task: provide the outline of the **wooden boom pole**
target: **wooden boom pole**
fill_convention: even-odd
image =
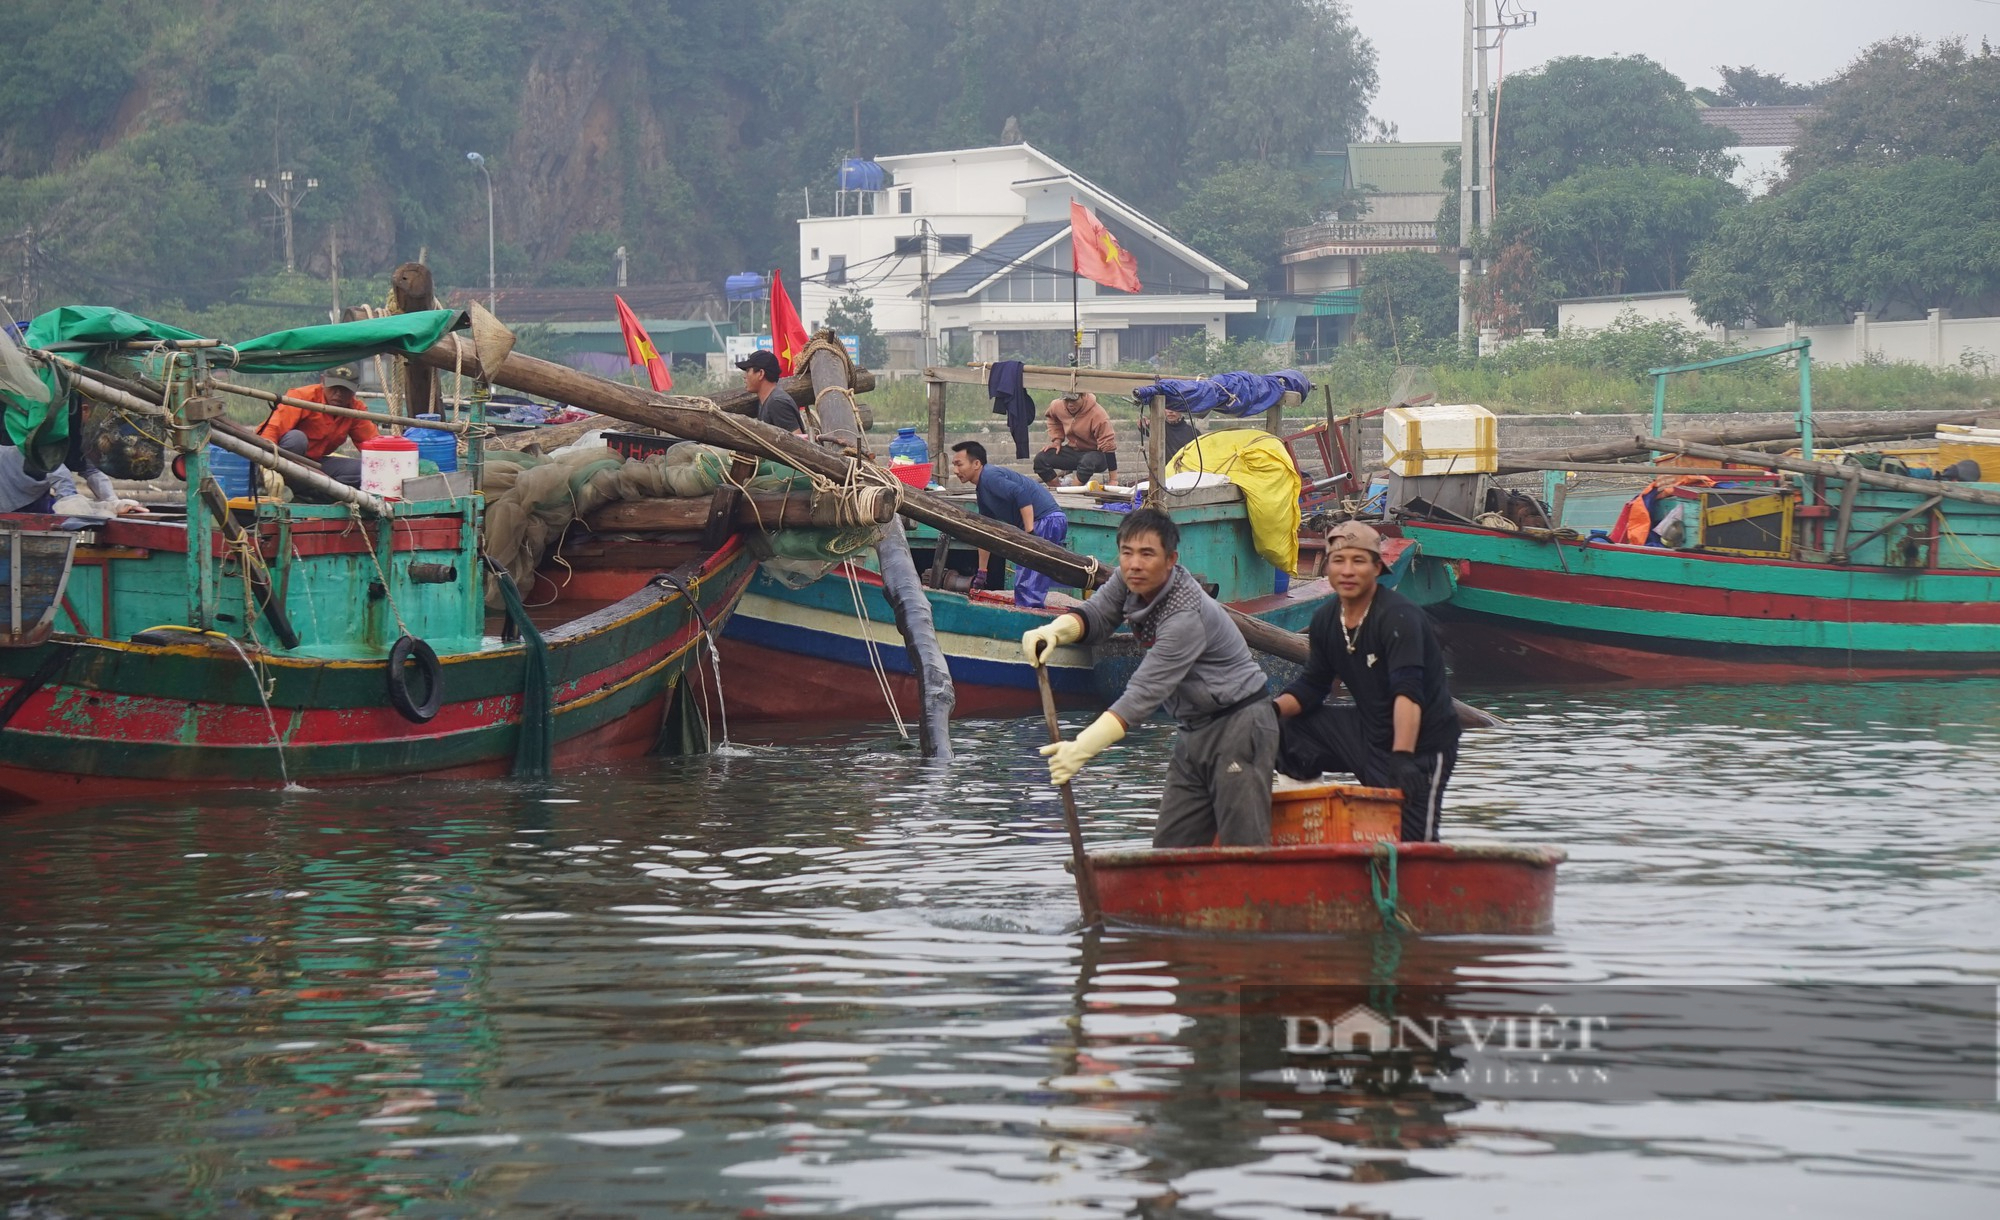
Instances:
[[[497,369],[482,370],[493,384],[565,402],[691,440],[755,454],[843,484],[857,468],[856,460],[757,421],[718,410],[706,400],[661,395],[514,352],[509,354]],[[1102,564],[1003,523],[982,518],[937,495],[897,483],[901,514],[1075,587],[1092,587],[1107,578],[1110,571]],[[481,368],[471,342],[449,334],[418,358],[435,368]],[[884,470],[879,477],[876,481],[892,478]]]

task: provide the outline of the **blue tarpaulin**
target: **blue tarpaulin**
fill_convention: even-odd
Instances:
[[[1164,395],[1166,407],[1200,416],[1215,410],[1231,416],[1243,417],[1261,413],[1277,405],[1286,391],[1308,396],[1313,387],[1300,371],[1288,369],[1273,374],[1227,373],[1200,379],[1168,379],[1135,388],[1132,395],[1139,403],[1148,404],[1155,395]]]

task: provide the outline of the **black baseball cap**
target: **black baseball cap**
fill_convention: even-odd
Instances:
[[[743,360],[736,363],[737,368],[744,371],[755,370],[762,372],[767,379],[775,381],[781,377],[780,365],[775,355],[769,350],[756,350]]]

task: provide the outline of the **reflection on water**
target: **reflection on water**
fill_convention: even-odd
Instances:
[[[1077,932],[1057,805],[1034,756],[1038,721],[960,725],[958,764],[933,773],[879,735],[830,738],[532,785],[450,784],[38,813],[0,821],[7,884],[0,891],[0,1193],[20,1215],[892,1214],[914,1216],[1248,1216],[1640,1213],[1989,1215],[2000,1195],[2000,1115],[1992,1105],[1484,1102],[1443,1094],[1335,1097],[1298,1109],[1243,1097],[1235,1006],[1242,983],[1421,984],[1999,981],[2000,684],[1505,694],[1490,701],[1512,726],[1468,740],[1447,833],[1567,845],[1555,935],[1543,938],[1240,940]],[[1078,781],[1093,842],[1142,839],[1169,739],[1146,728]]]

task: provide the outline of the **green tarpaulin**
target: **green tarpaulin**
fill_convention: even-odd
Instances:
[[[214,367],[249,373],[279,374],[317,371],[380,354],[411,356],[430,348],[448,332],[468,325],[464,311],[438,310],[306,327],[265,334],[232,348],[213,350]],[[67,306],[41,314],[28,325],[23,338],[27,347],[65,351],[86,366],[99,367],[106,348],[121,343],[203,339],[195,333],[109,307]],[[50,403],[36,403],[0,390],[0,406],[4,406],[4,442],[27,450],[30,463],[38,471],[62,462],[69,432],[69,414],[64,397],[52,394]],[[42,371],[43,382],[55,390],[54,374]]]
[[[380,354],[412,356],[431,348],[448,332],[468,325],[463,310],[435,310],[341,323],[303,327],[264,335],[234,346],[236,371],[252,373],[285,373],[321,370]]]
[[[113,308],[90,306],[66,306],[41,314],[31,321],[22,337],[29,348],[78,350],[75,345],[101,346],[133,341],[196,340],[203,336]],[[0,391],[0,406],[4,406],[4,441],[24,449],[30,468],[40,472],[62,463],[69,433],[69,415],[66,398],[56,392],[55,374],[45,369],[38,374],[51,391],[50,401],[42,404]],[[79,362],[95,364],[89,357],[78,351]]]

